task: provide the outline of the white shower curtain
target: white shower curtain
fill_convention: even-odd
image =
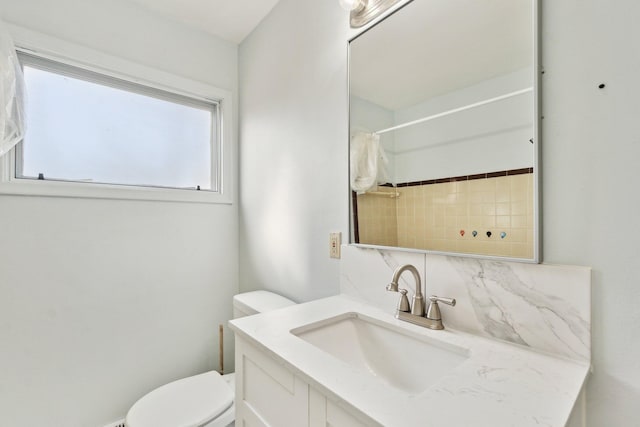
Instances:
[[[350,151],[350,181],[352,190],[359,194],[376,188],[377,184],[383,184],[388,182],[387,165],[388,161],[380,140],[380,135],[373,133],[358,132],[351,138]]]
[[[25,96],[24,79],[12,39],[3,21],[0,19],[0,157],[9,151],[23,138],[25,129],[24,100]]]

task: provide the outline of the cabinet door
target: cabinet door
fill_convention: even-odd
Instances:
[[[266,427],[303,427],[309,424],[308,416],[308,385],[302,381],[280,364],[245,341],[236,338],[236,425],[251,427],[255,426]]]
[[[332,401],[326,398],[323,394],[312,388],[309,389],[309,415],[310,427],[355,427],[378,426],[378,424],[373,422],[366,422],[358,418]]]

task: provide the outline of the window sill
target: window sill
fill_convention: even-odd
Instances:
[[[148,201],[219,204],[232,204],[232,199],[230,195],[216,192],[185,189],[160,188],[102,184],[44,181],[25,179],[14,179],[7,182],[0,182],[0,195],[76,198]]]

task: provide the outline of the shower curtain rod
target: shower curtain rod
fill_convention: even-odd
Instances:
[[[395,126],[377,131],[376,134],[382,134],[396,130],[442,117],[455,113],[463,111],[484,105],[516,96],[533,91],[533,87],[527,88],[496,97],[457,108],[433,115]]]

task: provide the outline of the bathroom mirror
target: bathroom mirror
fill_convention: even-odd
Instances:
[[[538,185],[538,154],[540,142],[538,137],[537,0],[414,0],[352,39],[349,46],[351,243],[443,253],[467,254],[471,256],[496,257],[539,262]]]

